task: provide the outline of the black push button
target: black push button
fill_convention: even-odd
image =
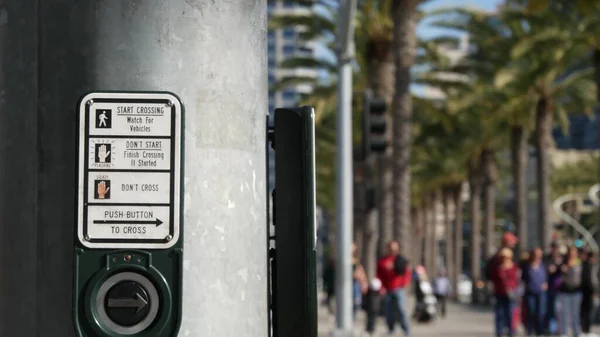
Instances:
[[[106,311],[110,320],[119,325],[125,327],[130,327],[140,323],[148,316],[150,308],[150,300],[146,290],[139,283],[132,281],[123,281],[113,286],[107,293],[105,305]]]

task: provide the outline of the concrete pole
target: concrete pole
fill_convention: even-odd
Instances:
[[[337,130],[336,140],[337,148],[337,160],[336,164],[337,170],[336,195],[337,225],[337,256],[335,269],[336,281],[335,291],[336,303],[336,334],[340,336],[349,336],[352,332],[352,311],[353,307],[352,294],[352,263],[351,254],[353,218],[353,203],[352,134],[352,69],[354,28],[352,23],[356,9],[356,0],[345,0],[340,2],[339,10],[338,59],[338,107],[336,124]]]
[[[9,0],[0,3],[0,191],[0,336],[74,336],[71,318],[73,247],[75,216],[76,102],[88,90],[167,90],[179,94],[186,107],[185,132],[185,259],[182,336],[268,336],[267,305],[265,116],[267,110],[266,27],[266,2],[262,0],[144,0],[53,1]]]

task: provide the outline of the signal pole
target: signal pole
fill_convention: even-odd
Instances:
[[[357,0],[342,0],[339,7],[339,28],[337,45],[338,49],[338,107],[336,124],[337,128],[336,142],[337,146],[336,163],[337,171],[336,194],[337,227],[336,240],[335,290],[336,304],[336,335],[341,336],[351,336],[353,322],[352,317],[353,313],[352,288],[352,270],[351,251],[353,228],[353,198],[352,185],[353,181],[352,158],[352,61],[354,57],[354,26],[352,22],[356,11]]]
[[[265,148],[267,97],[266,42],[267,14],[265,0],[145,0],[48,1],[4,0],[0,7],[0,336],[48,336],[73,337],[72,297],[76,191],[76,108],[79,97],[91,90],[134,91],[169,91],[178,94],[186,108],[185,123],[184,231],[183,321],[179,336],[255,337],[268,335],[267,315],[266,175]]]

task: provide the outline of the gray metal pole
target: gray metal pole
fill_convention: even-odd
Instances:
[[[267,316],[265,116],[267,108],[266,29],[266,2],[262,0],[145,0],[53,1],[9,0],[0,3],[0,191],[0,336],[73,336],[72,317],[73,242],[75,223],[75,180],[76,136],[75,109],[78,98],[88,90],[167,90],[179,94],[186,107],[185,134],[185,258],[182,336],[254,337],[268,335]]]
[[[337,256],[335,269],[336,281],[335,291],[336,299],[336,322],[338,335],[350,335],[352,330],[352,312],[353,308],[352,293],[352,268],[351,251],[353,227],[353,202],[352,138],[352,66],[351,62],[353,57],[353,27],[352,22],[356,8],[356,0],[346,0],[340,2],[339,16],[338,57],[339,76],[338,83],[337,140],[337,183],[336,187],[337,229],[336,241],[337,245]]]

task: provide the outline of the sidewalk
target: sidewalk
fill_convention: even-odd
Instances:
[[[446,319],[442,319],[438,318],[429,323],[418,323],[411,321],[412,337],[436,337],[440,336],[451,337],[480,337],[493,336],[493,318],[490,310],[483,308],[479,309],[465,305],[450,303],[448,305],[448,315]],[[322,307],[319,310],[319,337],[328,337],[335,327],[335,321],[333,316],[328,313],[326,308]],[[355,324],[355,336],[360,337],[364,330],[365,322],[364,314],[360,313]],[[378,320],[377,331],[377,336],[388,336],[383,316]],[[408,314],[411,315],[414,301],[411,297],[407,306],[409,310]],[[396,336],[402,336],[402,332],[398,332]]]
[[[449,313],[445,319],[437,318],[430,323],[422,324],[411,321],[411,336],[414,337],[490,337],[494,337],[494,317],[490,307],[477,307],[463,304],[449,303],[447,308]],[[335,322],[333,316],[328,313],[326,308],[322,307],[319,310],[319,337],[329,337],[331,332],[335,327]],[[361,337],[364,330],[364,314],[361,313],[358,317],[355,327],[355,337]],[[388,336],[387,329],[383,318],[379,318],[376,337],[381,337]],[[408,304],[409,314],[412,314],[413,303],[412,299]],[[593,332],[600,335],[600,327],[594,326]],[[403,336],[398,327],[398,331],[395,337]],[[525,336],[522,331],[516,336]]]

